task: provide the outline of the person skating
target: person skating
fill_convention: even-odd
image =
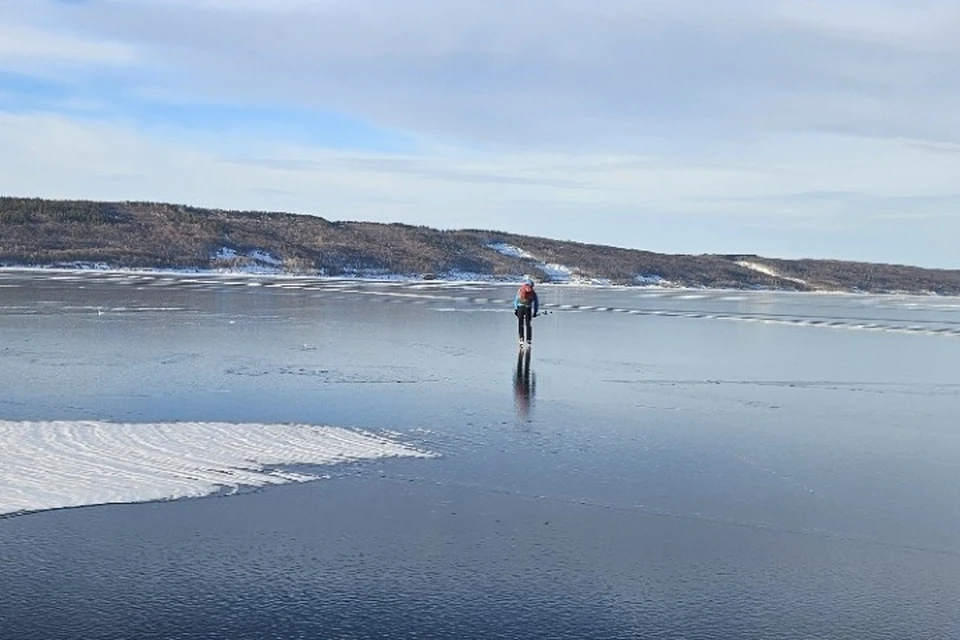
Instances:
[[[534,282],[528,275],[518,289],[514,302],[515,314],[518,320],[519,342],[521,346],[532,344],[532,319],[539,314],[539,302]]]

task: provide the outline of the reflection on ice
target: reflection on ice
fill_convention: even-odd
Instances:
[[[518,419],[526,420],[530,417],[536,391],[536,378],[531,369],[531,351],[528,347],[519,351],[513,381],[515,406]]]

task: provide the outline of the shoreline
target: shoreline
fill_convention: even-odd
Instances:
[[[266,269],[240,270],[218,269],[158,268],[133,267],[40,265],[27,266],[17,265],[0,265],[0,273],[137,275],[162,277],[179,276],[230,277],[295,281],[304,280],[332,282],[465,285],[487,284],[492,285],[512,285],[518,283],[518,278],[476,274],[459,274],[464,277],[448,277],[439,275],[421,276],[394,274],[373,275],[369,274],[339,275],[335,276],[319,274],[295,273]],[[827,289],[807,291],[799,291],[795,289],[757,287],[725,288],[677,286],[662,284],[639,284],[631,285],[604,283],[596,281],[543,281],[538,286],[592,289],[605,289],[651,291],[675,291],[760,293],[902,297],[935,298],[951,299],[960,297],[936,292],[903,291],[871,292],[860,290]]]

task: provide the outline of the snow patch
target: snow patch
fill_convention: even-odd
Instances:
[[[492,243],[486,246],[506,256],[537,261],[537,258],[532,254],[512,245],[505,243]]]
[[[646,286],[672,286],[672,283],[658,275],[652,274],[640,274],[635,277],[634,281],[637,285]]]
[[[448,283],[495,283],[505,280],[500,276],[490,275],[473,272],[461,271],[453,269],[442,274],[438,280],[442,280]]]
[[[234,248],[223,246],[211,258],[216,262],[221,263],[222,271],[224,266],[228,271],[255,274],[267,274],[271,275],[280,273],[283,266],[283,261],[264,250],[256,249],[249,251],[245,254],[241,254]]]
[[[222,491],[235,492],[241,488],[317,480],[325,476],[281,469],[285,465],[325,465],[390,457],[436,457],[389,437],[336,427],[298,424],[244,424],[201,422],[158,423],[117,423],[94,421],[0,422],[0,515],[98,504],[142,502],[206,496]]]
[[[278,267],[282,266],[283,262],[269,253],[258,249],[259,250],[254,250],[248,253],[248,257],[253,260],[262,263]]]
[[[574,270],[564,265],[553,263],[541,263],[538,267],[552,279],[550,280],[559,281],[568,281],[575,277]]]
[[[534,254],[523,249],[507,243],[490,243],[488,247],[504,255],[534,262],[536,268],[549,278],[551,282],[586,285],[608,285],[610,281],[587,277],[580,274],[579,270],[559,263],[549,263]]]
[[[213,258],[217,260],[230,260],[235,259],[239,256],[236,250],[228,247],[222,247],[214,254]]]
[[[809,284],[803,279],[794,277],[784,276],[771,267],[760,263],[745,261],[736,261],[737,265],[763,274],[772,277],[792,282],[806,286]]]

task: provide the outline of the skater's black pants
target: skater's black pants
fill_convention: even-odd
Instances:
[[[532,307],[528,306],[519,306],[516,311],[516,313],[518,320],[518,327],[519,337],[521,340],[525,339],[529,342],[532,342],[532,318],[533,316]]]

